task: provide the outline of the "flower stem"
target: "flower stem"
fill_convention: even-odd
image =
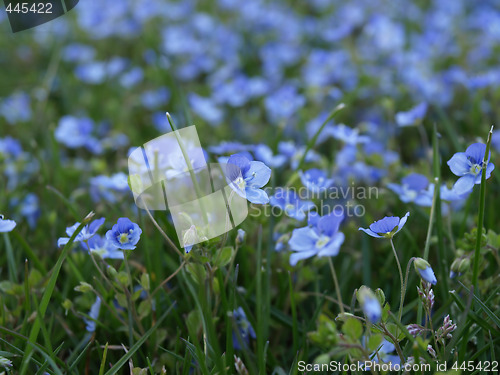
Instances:
[[[330,268],[335,286],[338,302],[340,308],[340,312],[343,314],[345,312],[342,300],[339,284],[331,257],[328,257]]]
[[[485,154],[483,158],[482,169],[481,183],[480,188],[480,203],[478,217],[476,244],[474,253],[473,270],[472,282],[474,287],[474,291],[479,291],[478,286],[479,266],[481,245],[482,233],[484,217],[485,201],[486,179],[486,174],[487,164],[489,160],[489,156],[492,136],[493,130],[493,126],[492,126],[488,135]]]
[[[437,196],[439,192],[440,187],[438,184],[438,179],[439,178],[435,177],[434,184],[434,192],[432,202],[428,227],[425,244],[424,250],[423,259],[428,260],[430,246],[430,242],[432,231],[434,218],[435,208]]]
[[[399,322],[401,322],[402,316],[403,307],[404,299],[404,282],[402,270],[400,262],[395,248],[393,242],[392,237],[390,240],[391,245],[397,264],[400,277],[401,289],[401,298],[399,310],[398,317]]]

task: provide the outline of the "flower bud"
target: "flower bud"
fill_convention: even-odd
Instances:
[[[423,280],[431,284],[435,285],[437,282],[434,272],[427,261],[421,258],[416,258],[414,263],[416,271],[417,271]]]
[[[463,273],[470,269],[470,259],[468,258],[464,258],[460,263],[458,267],[458,271],[459,273]]]
[[[370,322],[375,324],[379,322],[382,314],[382,309],[379,301],[377,297],[373,291],[369,288],[365,286],[361,286],[359,290],[356,292],[357,298],[362,308],[365,315]]]

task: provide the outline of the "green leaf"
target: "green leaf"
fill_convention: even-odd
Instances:
[[[151,312],[151,303],[149,299],[148,299],[146,300],[145,300],[140,303],[137,311],[139,315],[139,318],[142,319],[149,315]]]
[[[140,283],[142,287],[145,291],[149,291],[150,289],[150,278],[148,273],[143,273],[141,276],[141,278]]]
[[[223,267],[230,263],[233,257],[235,252],[234,248],[232,246],[228,247],[225,247],[221,249],[219,253],[215,254],[214,259],[215,257],[214,265],[217,267]]]
[[[387,331],[389,331],[398,341],[402,340],[405,336],[405,334],[400,330],[396,324],[392,323],[388,323],[386,326]]]
[[[373,352],[377,350],[381,344],[383,340],[383,335],[379,334],[374,334],[370,336],[367,343],[367,349],[371,352]]]
[[[202,285],[204,282],[206,278],[206,271],[203,265],[196,263],[189,263],[186,267],[187,272],[189,273],[192,278],[198,285]]]
[[[354,318],[348,318],[342,327],[342,329],[343,333],[349,337],[355,340],[359,340],[361,337],[363,333],[363,327],[361,323],[358,319]]]
[[[122,308],[127,308],[127,299],[124,293],[119,293],[115,296],[118,303]]]

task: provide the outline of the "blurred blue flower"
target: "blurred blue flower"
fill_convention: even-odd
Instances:
[[[297,193],[293,190],[285,188],[278,188],[275,193],[270,199],[270,204],[274,207],[278,207],[282,209],[286,215],[300,221],[304,220],[306,216],[306,213],[314,207],[313,202],[308,200],[302,200]]]
[[[313,256],[324,257],[336,256],[339,252],[340,247],[344,241],[345,237],[343,233],[338,231],[340,224],[344,218],[344,213],[335,211],[327,215],[321,217],[316,213],[309,213],[308,226],[294,230],[288,243],[292,251],[296,251],[290,257],[290,265],[295,266],[299,260],[305,259]]]
[[[415,125],[419,124],[424,118],[426,114],[428,106],[426,102],[422,102],[413,108],[408,111],[404,112],[400,112],[396,113],[396,122],[398,126],[403,127]]]
[[[298,112],[297,111],[303,107],[305,103],[305,97],[297,93],[297,87],[290,85],[285,85],[266,97],[264,102],[267,113],[272,121],[276,121],[277,122],[288,119]]]
[[[241,350],[249,345],[250,338],[256,339],[256,334],[251,324],[248,320],[244,311],[241,307],[239,307],[233,311],[233,316],[235,320],[238,331],[237,332],[233,331],[233,346],[235,350]]]
[[[405,224],[410,213],[408,211],[405,216],[401,218],[397,217],[384,217],[383,219],[376,221],[369,226],[369,229],[361,228],[358,229],[373,237],[378,238],[391,238],[402,229]]]
[[[0,113],[10,125],[14,125],[19,122],[25,122],[31,119],[32,114],[30,104],[30,96],[23,92],[16,92],[10,96],[0,100]]]
[[[105,220],[105,218],[100,218],[102,219],[97,219],[93,221],[89,224],[83,227],[83,229],[77,235],[74,240],[74,242],[83,242],[87,241],[96,234],[97,230],[101,227]],[[66,233],[69,237],[63,237],[59,238],[57,243],[58,247],[65,245],[69,242],[70,238],[81,223],[77,222],[73,226],[66,228]]]
[[[325,191],[334,183],[333,179],[327,178],[326,172],[319,169],[313,168],[303,172],[299,170],[299,175],[302,183],[307,189],[309,191],[315,193],[320,193]]]
[[[354,129],[342,124],[332,126],[330,131],[333,138],[340,140],[350,145],[354,145],[362,143],[366,143],[370,141],[370,137],[362,135],[359,135],[359,129]]]
[[[457,194],[465,194],[471,191],[475,184],[480,184],[482,171],[485,166],[483,162],[486,150],[486,145],[481,143],[474,143],[467,148],[465,152],[461,152],[454,154],[452,158],[447,163],[454,174],[460,177],[455,183],[453,187]],[[486,179],[488,179],[494,169],[494,164],[489,162],[491,155],[491,151],[486,162]]]
[[[212,98],[204,97],[198,95],[194,93],[190,93],[188,97],[189,102],[191,110],[211,125],[214,126],[220,125],[221,121],[223,120],[224,114],[223,110],[219,107],[217,105]]]
[[[390,354],[395,352],[395,348],[394,344],[390,342],[385,339],[384,338],[379,348],[370,354],[371,361],[375,363],[379,363],[379,358],[384,363],[390,363],[394,366],[396,365],[400,365],[401,361],[399,355]],[[371,369],[371,362],[367,362],[363,364],[366,365],[365,370],[368,371]],[[367,341],[366,335],[363,338],[363,346],[365,346]]]
[[[118,198],[123,197],[126,193],[130,191],[128,183],[128,178],[126,174],[122,172],[120,172],[110,176],[101,175],[90,179],[90,194],[94,202],[98,202],[102,200],[112,203],[118,202]]]
[[[101,299],[97,295],[95,303],[92,305],[88,315],[89,317],[90,318],[85,317],[84,320],[86,327],[87,332],[91,333],[95,332],[96,328],[96,322],[99,316],[101,304]]]
[[[143,106],[149,109],[154,109],[166,105],[170,97],[170,91],[166,87],[162,87],[155,90],[150,90],[146,91],[141,94],[141,102]],[[164,118],[166,116],[163,114]]]
[[[12,231],[16,226],[17,225],[16,222],[12,220],[8,220],[4,219],[4,216],[0,214],[0,233],[4,233]]]
[[[93,253],[97,254],[103,259],[124,259],[124,255],[123,251],[121,251],[115,246],[105,237],[96,234],[88,240],[87,244],[88,248],[84,246],[85,250],[89,250]]]
[[[363,285],[358,290],[356,293],[357,298],[368,321],[373,324],[377,324],[380,320],[382,315],[382,308],[380,302],[374,292],[369,288]]]
[[[291,165],[292,169],[295,170],[298,166],[299,162],[302,158],[306,149],[306,146],[298,146],[292,141],[281,141],[278,145],[278,150],[280,154],[286,156]],[[320,160],[320,155],[311,149],[308,152],[305,158],[305,162],[316,162]]]
[[[280,168],[286,163],[287,159],[284,155],[274,155],[270,147],[265,144],[260,144],[256,145],[253,151],[256,159],[263,162],[267,165],[273,168]]]
[[[79,43],[72,43],[64,47],[62,54],[62,59],[69,62],[82,62],[89,61],[93,60],[96,53],[95,49],[91,46]]]
[[[399,196],[402,202],[406,203],[410,202],[414,202],[418,205],[428,207],[432,206],[432,201],[433,195],[429,194],[428,188],[429,182],[426,176],[416,173],[411,173],[403,178],[401,181],[401,185],[393,183],[388,183],[387,187]]]
[[[19,204],[19,211],[22,216],[27,220],[28,224],[31,229],[35,228],[39,217],[41,213],[39,205],[39,200],[37,196],[33,193],[28,193],[25,197]]]
[[[231,154],[245,152],[250,150],[254,147],[250,145],[246,145],[239,142],[234,142],[223,141],[218,145],[209,147],[208,150],[212,153],[220,155],[225,154]]]
[[[9,136],[7,136],[3,138],[0,138],[0,154],[11,157],[16,158],[21,155],[23,151],[20,142],[16,139],[13,138]]]
[[[92,152],[98,154],[102,151],[99,140],[92,136],[92,132],[94,128],[94,123],[90,118],[84,117],[80,118],[68,115],[61,117],[58,126],[55,131],[55,139],[69,148],[74,148],[85,147]]]
[[[142,82],[144,75],[143,71],[142,69],[138,67],[134,67],[129,71],[125,73],[120,77],[119,82],[124,88],[129,89],[135,86],[141,82]]]
[[[241,154],[234,154],[229,158],[226,166],[228,182],[232,189],[239,195],[252,203],[259,204],[265,204],[269,202],[269,198],[266,192],[260,188],[267,184],[271,175],[271,169],[261,162],[257,161],[251,161],[245,156]]]
[[[140,227],[135,223],[134,223],[127,218],[119,218],[116,224],[106,233],[106,237],[109,242],[114,246],[119,249],[126,250],[131,250],[135,249],[138,242],[140,238],[142,231]]]

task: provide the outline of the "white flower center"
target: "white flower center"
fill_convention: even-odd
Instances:
[[[478,164],[473,164],[470,169],[470,172],[475,175],[477,175],[481,170],[482,169],[480,165]]]
[[[316,244],[316,248],[321,249],[329,243],[330,239],[330,237],[326,235],[321,235],[321,237],[317,240]]]

